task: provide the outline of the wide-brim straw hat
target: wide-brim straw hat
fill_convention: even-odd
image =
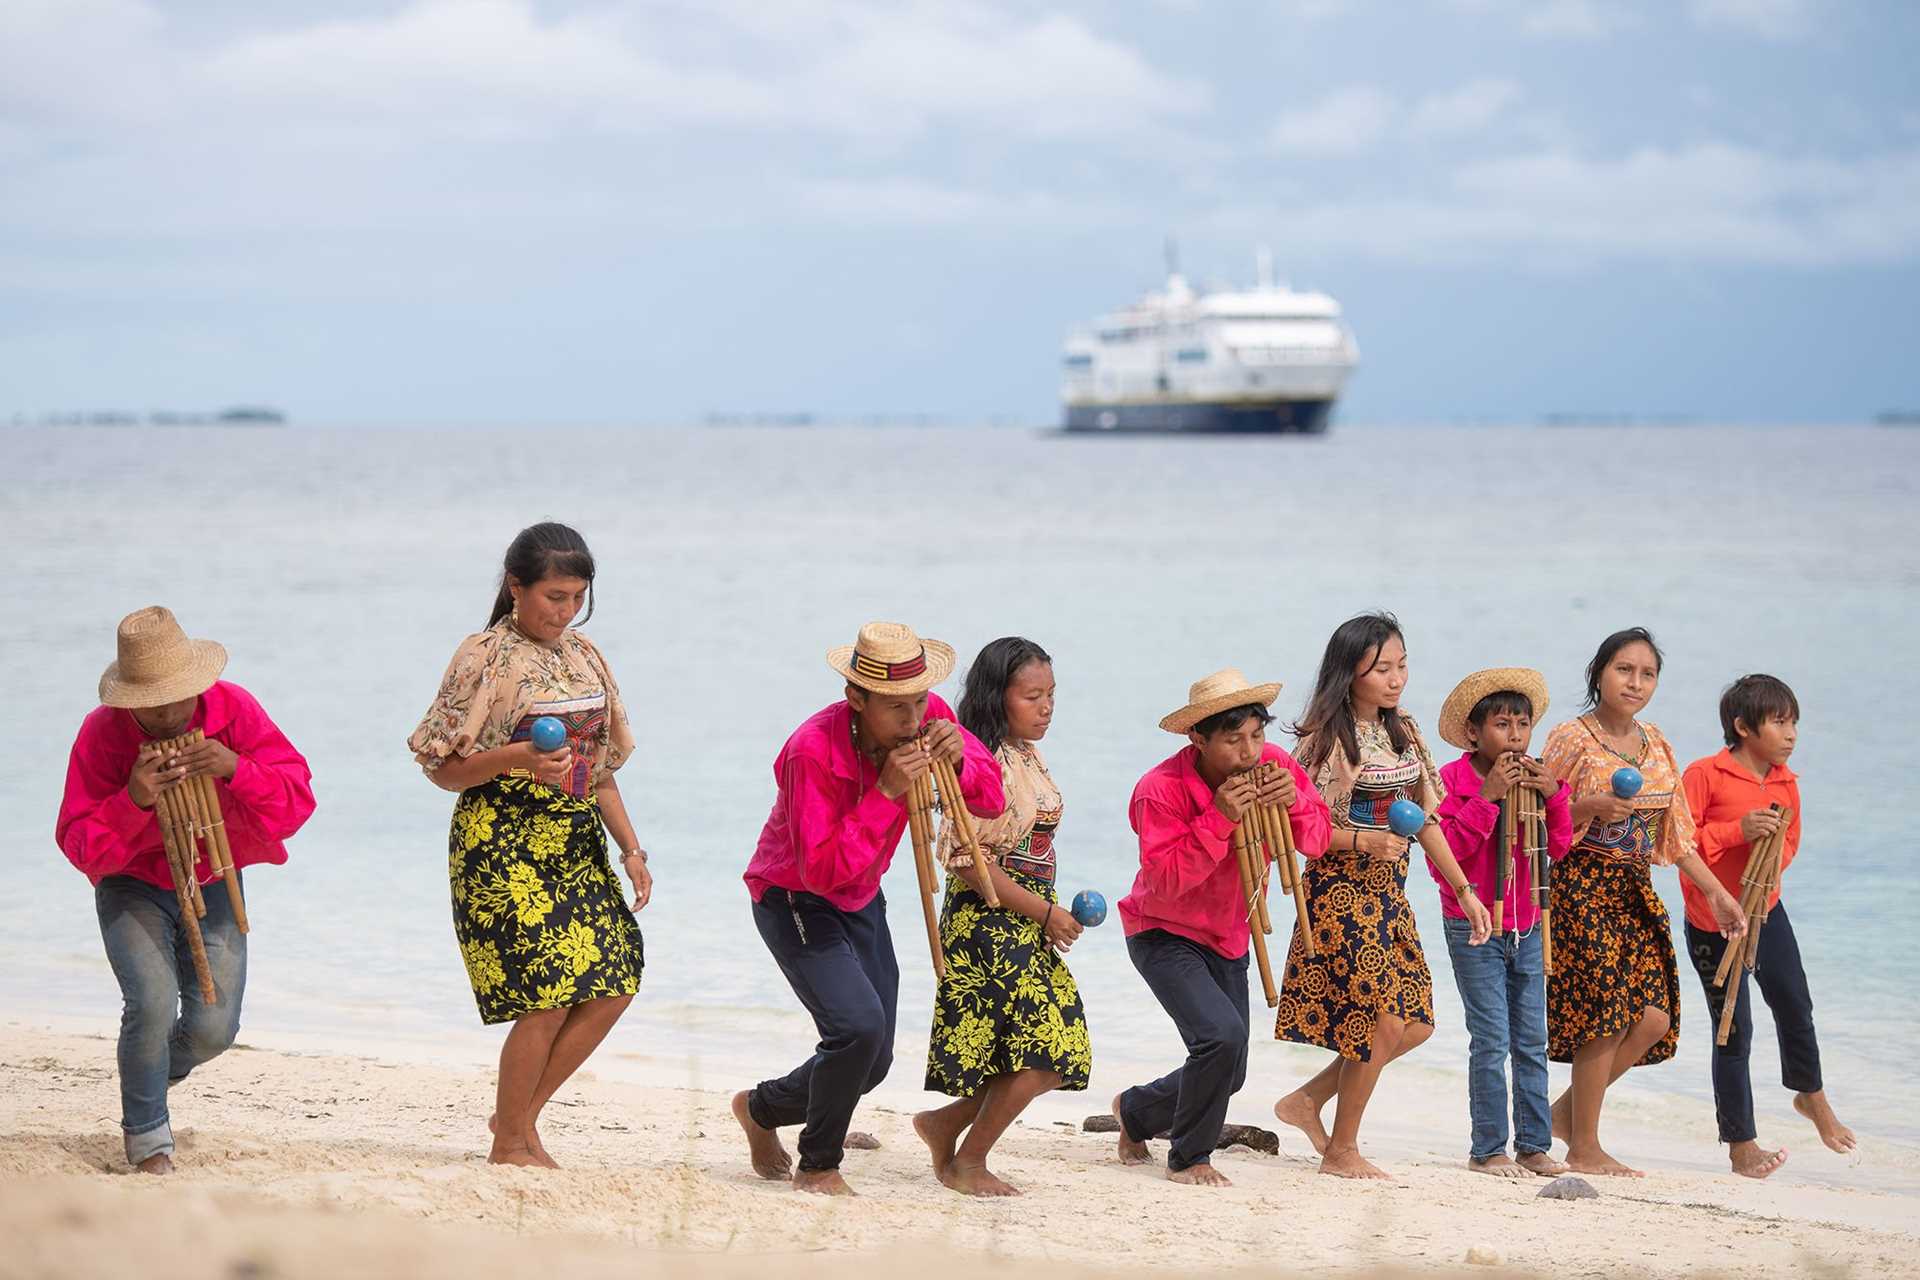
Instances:
[[[146,708],[160,706],[202,694],[218,679],[228,660],[226,648],[213,640],[189,639],[171,612],[163,606],[150,606],[128,615],[119,622],[117,633],[117,660],[106,668],[99,682],[99,700],[103,705],[125,708]]]
[[[955,649],[941,641],[919,637],[908,625],[890,622],[871,622],[861,627],[855,644],[835,647],[826,653],[828,664],[848,681],[866,690],[891,695],[909,695],[929,690],[947,678],[955,667]]]
[[[1163,730],[1180,734],[1189,733],[1197,723],[1216,713],[1249,704],[1270,706],[1284,686],[1278,682],[1251,684],[1237,668],[1225,668],[1191,684],[1187,705],[1165,716],[1158,724]]]
[[[1496,692],[1509,691],[1525,695],[1532,704],[1534,724],[1543,721],[1548,705],[1548,691],[1544,675],[1536,670],[1524,668],[1494,668],[1476,672],[1463,679],[1447,696],[1438,719],[1437,730],[1443,741],[1462,749],[1470,749],[1466,731],[1469,714],[1481,699]]]

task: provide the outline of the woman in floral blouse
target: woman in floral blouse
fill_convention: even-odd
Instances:
[[[455,931],[483,1023],[514,1022],[501,1052],[491,1162],[558,1167],[542,1145],[536,1122],[543,1106],[603,1040],[640,986],[644,944],[633,915],[650,899],[652,880],[613,774],[633,750],[634,740],[614,679],[597,647],[571,625],[584,605],[590,618],[594,559],[578,533],[562,524],[542,523],[523,530],[508,548],[501,586],[486,629],[464,640],[447,668],[438,696],[408,741],[417,761],[438,786],[458,793],[450,835],[449,870]],[[562,721],[567,741],[555,751],[540,752],[530,738],[534,720],[550,716]],[[608,864],[607,834],[611,833],[636,894],[629,909]]]
[[[958,1100],[915,1117],[915,1129],[931,1149],[935,1173],[946,1186],[968,1195],[1012,1195],[1018,1191],[987,1169],[986,1158],[995,1142],[1034,1098],[1051,1089],[1085,1090],[1092,1059],[1086,1020],[1075,981],[1061,957],[1083,930],[1057,899],[1053,836],[1062,814],[1061,797],[1035,744],[1047,731],[1053,711],[1054,679],[1050,656],[1030,640],[1010,636],[985,645],[969,670],[958,714],[963,725],[995,753],[1007,805],[999,818],[975,822],[986,863],[949,872],[941,931],[947,971],[936,992],[925,1087]],[[991,875],[1000,907],[989,908],[975,887],[981,875]],[[955,835],[949,822],[942,832],[941,855],[951,865]]]

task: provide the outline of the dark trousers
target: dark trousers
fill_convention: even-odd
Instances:
[[[752,909],[756,926],[789,984],[813,1018],[820,1038],[816,1053],[786,1076],[761,1082],[748,1096],[749,1114],[766,1129],[804,1123],[797,1143],[801,1171],[838,1169],[844,1153],[844,1142],[858,1099],[883,1081],[891,1065],[897,1005],[898,969],[881,894],[857,912],[843,912],[815,895],[772,887]]]
[[[1166,1167],[1174,1173],[1196,1164],[1208,1163],[1221,1135],[1230,1098],[1245,1083],[1250,1035],[1247,956],[1232,961],[1189,939],[1160,930],[1147,930],[1126,939],[1130,960],[1176,1025],[1189,1054],[1183,1066],[1155,1081],[1126,1090],[1120,1097],[1120,1119],[1128,1137],[1140,1142],[1166,1131],[1172,1136]]]
[[[1773,908],[1760,934],[1753,976],[1776,1024],[1783,1087],[1796,1092],[1814,1092],[1823,1089],[1820,1061],[1808,984],[1784,900]],[[1713,1048],[1711,1065],[1720,1140],[1728,1144],[1756,1139],[1749,1059],[1753,1031],[1748,976],[1736,966],[1728,985],[1738,978],[1734,1019],[1727,1045]],[[1714,975],[1728,942],[1717,933],[1701,931],[1688,922],[1685,929],[1689,953],[1705,988],[1710,1036],[1716,1037],[1727,993],[1713,985]]]

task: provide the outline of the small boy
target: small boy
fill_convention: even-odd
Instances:
[[[118,658],[99,680],[99,706],[84,719],[72,749],[55,840],[70,861],[91,880],[106,954],[124,995],[117,1051],[126,1160],[143,1173],[171,1173],[173,1148],[168,1089],[233,1044],[246,980],[247,941],[225,892],[204,892],[206,914],[198,923],[216,995],[207,1003],[187,961],[188,943],[155,809],[158,797],[196,776],[210,777],[236,869],[287,861],[285,842],[315,810],[308,765],[248,691],[219,677],[228,657],[214,640],[190,640],[166,608],[153,606],[126,616],[117,627]],[[201,729],[205,740],[182,751],[163,753],[156,743]],[[211,876],[203,856],[196,870],[204,884]]]
[[[1232,1095],[1244,1085],[1249,1051],[1248,955],[1250,931],[1232,834],[1248,810],[1261,803],[1286,808],[1297,848],[1312,855],[1325,851],[1331,827],[1329,809],[1300,765],[1288,753],[1264,738],[1280,683],[1250,685],[1238,670],[1225,669],[1191,685],[1189,704],[1161,719],[1160,728],[1187,737],[1188,744],[1144,775],[1134,790],[1128,812],[1139,841],[1140,868],[1131,891],[1119,904],[1130,960],[1174,1022],[1189,1052],[1183,1066],[1157,1080],[1126,1090],[1113,1100],[1122,1163],[1144,1163],[1150,1158],[1145,1140],[1169,1132],[1168,1179],[1189,1185],[1231,1185],[1211,1164]],[[1249,770],[1267,760],[1281,765],[1265,783],[1256,784]]]
[[[1727,891],[1739,898],[1752,844],[1777,830],[1781,820],[1769,807],[1776,803],[1791,810],[1779,862],[1782,875],[1797,853],[1802,830],[1797,776],[1785,764],[1796,746],[1799,707],[1791,688],[1771,675],[1753,674],[1739,678],[1724,691],[1718,708],[1726,749],[1687,766],[1682,784],[1696,823],[1696,849]],[[1754,977],[1775,1021],[1785,1087],[1795,1092],[1794,1107],[1811,1121],[1827,1146],[1837,1152],[1852,1151],[1856,1136],[1839,1121],[1825,1097],[1808,984],[1789,917],[1777,886],[1759,938]],[[1752,1026],[1746,974],[1736,967],[1737,1005],[1728,1044],[1713,1048],[1711,1063],[1720,1141],[1728,1145],[1733,1172],[1763,1179],[1786,1163],[1787,1150],[1765,1150],[1758,1144],[1748,1063]],[[1712,982],[1727,943],[1718,932],[1713,911],[1699,890],[1683,879],[1688,951],[1701,978],[1711,1016],[1706,1025],[1717,1032],[1726,992]]]
[[[1516,829],[1512,881],[1498,887],[1500,821],[1516,787],[1528,787],[1542,794],[1548,857],[1562,860],[1571,846],[1570,792],[1527,752],[1533,729],[1549,703],[1544,676],[1531,669],[1507,668],[1476,672],[1460,682],[1446,699],[1437,725],[1441,738],[1465,753],[1439,771],[1447,795],[1438,812],[1442,830],[1460,868],[1484,903],[1504,900],[1503,919],[1495,921],[1496,935],[1484,945],[1470,946],[1470,925],[1445,877],[1429,863],[1438,886],[1450,959],[1470,1036],[1469,1092],[1472,1129],[1468,1169],[1500,1177],[1557,1176],[1567,1167],[1550,1156],[1552,1137],[1548,1094],[1546,991],[1541,917],[1523,833]],[[1508,1157],[1507,1058],[1513,1063],[1512,1110],[1516,1159]]]

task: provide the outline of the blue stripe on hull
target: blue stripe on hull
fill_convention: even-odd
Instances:
[[[1287,433],[1320,434],[1326,431],[1334,401],[1330,399],[1251,404],[1211,403],[1067,405],[1063,425],[1066,430],[1080,432]]]

